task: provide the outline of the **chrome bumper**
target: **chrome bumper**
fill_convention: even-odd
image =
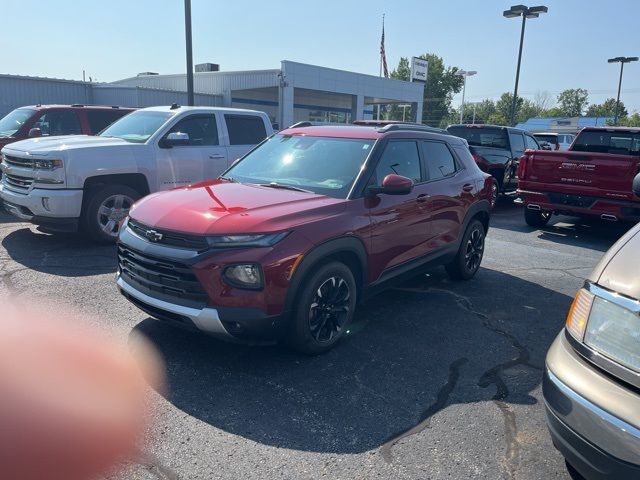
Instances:
[[[120,275],[117,275],[117,285],[120,291],[142,303],[150,306],[150,307],[164,311],[174,315],[178,315],[189,319],[200,330],[218,337],[226,339],[233,339],[234,337],[227,332],[220,319],[216,309],[207,307],[200,309],[192,308],[179,305],[160,300],[145,294],[137,290],[126,282]]]

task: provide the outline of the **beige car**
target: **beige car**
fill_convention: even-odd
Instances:
[[[576,296],[567,317],[566,326],[551,346],[546,358],[543,388],[547,414],[547,421],[554,444],[574,469],[587,479],[640,479],[640,223],[619,240],[604,256]]]

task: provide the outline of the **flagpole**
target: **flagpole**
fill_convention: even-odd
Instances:
[[[382,77],[383,65],[383,53],[382,48],[384,44],[384,25],[385,15],[383,12],[382,19],[382,38],[380,54],[379,67],[379,76]],[[380,120],[380,104],[378,104],[377,107],[377,120]]]

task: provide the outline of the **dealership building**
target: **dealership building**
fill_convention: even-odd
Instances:
[[[287,126],[300,121],[310,121],[316,123],[350,123],[355,120],[372,119],[377,105],[411,105],[412,118],[422,118],[424,83],[410,82],[311,65],[284,60],[278,69],[228,72],[219,71],[216,64],[199,64],[194,75],[195,104],[255,109],[266,112],[275,124]],[[63,103],[102,104],[141,107],[173,103],[186,104],[187,74],[160,74],[146,72],[133,77],[108,83],[99,83],[4,75],[0,75],[0,117],[19,106],[31,104]]]

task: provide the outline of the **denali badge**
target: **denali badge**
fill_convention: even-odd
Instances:
[[[163,238],[163,234],[156,231],[152,229],[145,231],[145,237],[151,241],[153,242],[157,242],[161,240]]]

